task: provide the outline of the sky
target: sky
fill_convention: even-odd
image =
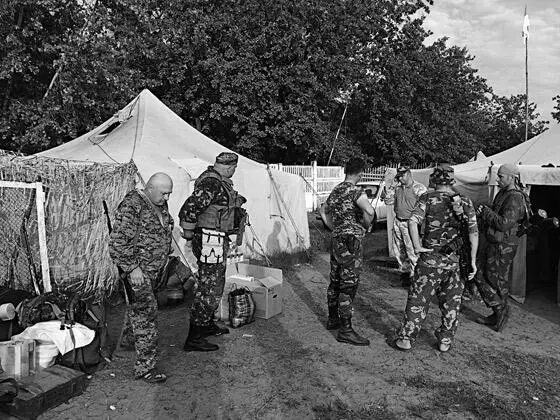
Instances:
[[[493,89],[495,93],[501,96],[508,96],[525,92],[525,46],[521,37],[525,5],[530,22],[528,49],[529,93],[529,100],[536,104],[541,120],[553,121],[551,114],[554,107],[553,97],[560,94],[560,0],[435,0],[423,25],[434,34],[427,40],[428,44],[444,36],[449,37],[448,44],[467,47],[469,54],[475,58],[472,65]]]

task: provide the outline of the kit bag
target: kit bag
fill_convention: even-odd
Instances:
[[[107,326],[103,314],[103,307],[100,305],[89,305],[82,317],[76,321],[96,332],[93,341],[88,345],[74,349],[58,357],[57,363],[70,368],[84,372],[89,374],[94,372],[99,364],[105,358],[104,354],[106,349],[108,334]],[[70,334],[73,341],[72,326],[69,326]]]
[[[248,288],[238,288],[234,284],[234,289],[228,294],[229,312],[229,317],[232,327],[236,328],[254,321],[255,305],[252,293]]]

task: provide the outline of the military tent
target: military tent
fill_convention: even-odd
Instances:
[[[183,120],[165,105],[148,90],[144,90],[132,101],[104,123],[87,133],[62,145],[38,154],[42,156],[71,160],[122,163],[133,161],[137,167],[141,182],[145,182],[154,172],[167,172],[174,181],[174,190],[169,201],[169,208],[176,221],[175,239],[182,249],[178,219],[178,212],[184,201],[192,191],[194,181],[207,166],[213,164],[216,154],[229,150],[198,131]],[[251,227],[246,230],[244,254],[255,257],[283,252],[292,253],[309,248],[309,231],[305,206],[304,181],[298,176],[269,169],[266,165],[258,163],[241,155],[237,170],[233,178],[237,190],[249,200],[245,206],[248,211]]]
[[[476,158],[462,164],[454,165],[456,182],[455,189],[471,198],[476,203],[490,203],[497,191],[497,171],[502,163],[515,163],[519,165],[521,182],[527,186],[531,198],[533,210],[541,208],[546,210],[549,216],[560,217],[560,124],[556,124],[543,133],[502,152],[487,157],[479,152]],[[528,283],[539,281],[536,277],[549,277],[559,275],[554,272],[558,266],[558,245],[553,244],[558,236],[557,232],[541,233],[538,238],[525,236],[518,250],[511,277],[511,292],[513,297],[520,302],[524,301]],[[429,175],[433,169],[413,170],[413,177],[428,186]],[[389,251],[392,256],[392,244],[391,233],[394,214],[389,210],[387,222],[389,237]],[[396,169],[388,169],[385,176],[385,182],[390,185],[396,173]],[[558,299],[560,304],[560,282],[556,277]]]

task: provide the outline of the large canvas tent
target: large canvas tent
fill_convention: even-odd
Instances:
[[[183,120],[166,106],[148,90],[144,90],[130,103],[101,125],[80,137],[55,148],[42,152],[38,155],[71,160],[125,163],[133,160],[143,183],[155,172],[167,172],[174,181],[174,189],[169,202],[170,212],[176,220],[175,237],[178,244],[182,244],[178,220],[178,212],[184,201],[192,191],[194,181],[206,167],[212,164],[219,153],[230,150],[202,134]],[[309,231],[305,206],[304,181],[298,176],[269,169],[264,165],[241,156],[233,179],[235,187],[248,200],[246,205],[251,225],[245,232],[245,254],[254,257],[283,252],[293,253],[309,248]]]
[[[556,124],[543,133],[509,149],[488,157],[479,152],[475,159],[454,166],[456,183],[454,187],[457,191],[466,195],[476,203],[491,203],[492,199],[497,192],[497,172],[502,163],[515,163],[519,165],[521,182],[529,187],[533,207],[544,208],[552,216],[560,217],[560,204],[554,201],[560,194],[560,188],[556,191],[549,188],[560,187],[560,124]],[[523,302],[525,298],[527,281],[527,241],[525,236],[518,250],[512,271],[511,286],[512,296],[518,301]],[[427,185],[432,169],[412,170],[414,179]],[[391,234],[394,215],[389,211],[387,222],[389,238],[389,249],[391,254],[392,242]],[[396,169],[388,169],[385,176],[385,183],[390,184],[396,173]],[[546,199],[542,199],[542,195],[548,195]],[[548,188],[543,194],[543,187]],[[560,299],[560,284],[558,292]],[[539,197],[535,196],[539,190]]]

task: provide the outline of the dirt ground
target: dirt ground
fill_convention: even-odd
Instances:
[[[505,332],[497,333],[472,321],[477,313],[488,313],[480,302],[468,302],[462,316],[454,347],[446,355],[437,351],[433,331],[439,325],[440,312],[434,304],[412,352],[400,352],[393,347],[394,332],[401,319],[407,292],[398,285],[398,277],[383,259],[386,252],[386,231],[381,229],[367,236],[365,250],[365,269],[356,300],[354,322],[356,329],[371,340],[370,347],[356,347],[335,342],[334,333],[325,329],[329,260],[325,245],[328,235],[310,218],[314,253],[310,263],[292,264],[284,260],[284,313],[269,320],[258,319],[253,323],[210,340],[220,345],[219,352],[205,353],[183,353],[185,306],[162,309],[159,317],[161,336],[161,368],[169,374],[167,383],[151,386],[132,378],[133,353],[116,353],[113,362],[94,374],[85,393],[42,415],[41,419],[107,418],[116,419],[253,419],[560,419],[560,309],[554,301],[555,290],[543,290],[532,293],[523,306],[513,303],[511,320]]]

